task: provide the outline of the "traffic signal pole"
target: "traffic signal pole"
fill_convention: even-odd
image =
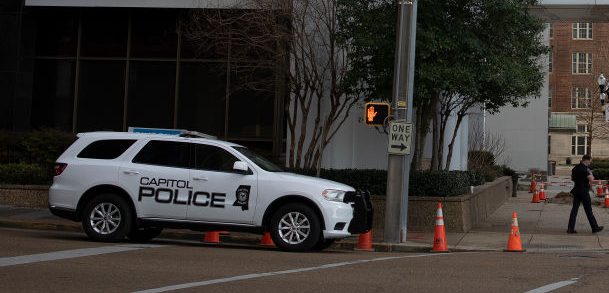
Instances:
[[[396,50],[394,72],[394,81],[392,93],[392,105],[394,109],[394,119],[412,122],[412,115],[415,53],[417,7],[417,0],[398,0],[399,12],[396,42]],[[403,155],[388,154],[387,188],[385,214],[384,241],[390,243],[406,242],[407,232],[408,204],[408,195],[410,168],[413,154]]]

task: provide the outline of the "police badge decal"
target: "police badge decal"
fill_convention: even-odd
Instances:
[[[233,205],[234,206],[241,206],[241,207],[243,211],[248,210],[249,206],[248,207],[250,188],[252,188],[248,185],[240,185],[236,191],[236,200]]]

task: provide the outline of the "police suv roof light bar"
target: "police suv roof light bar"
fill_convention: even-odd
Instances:
[[[167,135],[171,135],[183,137],[201,138],[212,139],[216,139],[218,137],[198,132],[180,129],[173,129],[153,128],[133,127],[129,127],[127,132],[138,133],[156,134]]]

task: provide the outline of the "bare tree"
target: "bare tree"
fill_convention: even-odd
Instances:
[[[600,98],[600,92],[595,78],[590,78],[594,80],[587,83],[581,87],[574,87],[572,90],[572,98],[571,105],[575,112],[577,123],[579,125],[585,125],[588,143],[586,147],[586,154],[592,154],[592,144],[596,139],[603,140],[609,139],[609,123],[606,122],[605,117],[605,112],[604,107],[601,103]]]
[[[336,135],[348,117],[350,111],[363,96],[363,88],[355,84],[350,84],[347,75],[350,69],[350,49],[348,43],[338,37],[337,0],[249,0],[230,10],[202,10],[193,12],[186,24],[186,37],[194,43],[201,50],[215,50],[219,48],[223,53],[226,46],[230,66],[237,64],[235,69],[244,75],[269,68],[275,69],[274,81],[279,83],[284,81],[289,101],[286,105],[289,138],[288,163],[289,167],[319,169],[325,148]],[[270,80],[252,79],[245,83],[251,88],[262,89]],[[259,60],[270,60],[270,62],[252,62],[252,59]],[[283,64],[287,66],[273,66],[273,64]],[[242,50],[234,50],[235,45]]]
[[[476,124],[469,134],[469,148],[470,154],[469,161],[474,168],[481,166],[484,160],[481,154],[475,151],[481,151],[491,153],[495,161],[501,164],[507,164],[509,158],[505,157],[507,148],[507,144],[505,138],[499,133],[495,133],[485,132],[483,124]]]

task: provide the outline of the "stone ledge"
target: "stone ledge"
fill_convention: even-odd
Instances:
[[[435,224],[435,219],[437,208],[437,203],[442,201],[444,218],[446,229],[452,232],[468,232],[471,228],[482,225],[489,216],[507,200],[507,198],[512,196],[512,190],[513,186],[511,177],[499,177],[495,181],[473,188],[475,193],[452,197],[423,197],[413,196],[409,197],[408,216],[408,227],[409,231],[433,231]],[[373,224],[373,229],[378,230],[382,230],[384,226],[385,196],[373,196],[372,200],[375,213]]]

